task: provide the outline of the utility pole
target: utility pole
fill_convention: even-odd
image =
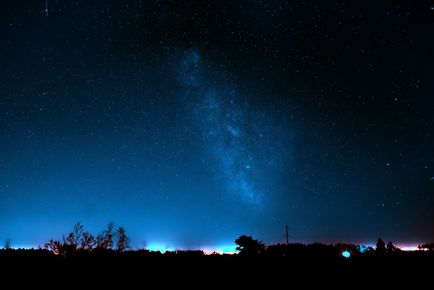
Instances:
[[[285,228],[285,235],[286,243],[288,246],[289,242],[289,236],[288,229],[288,225],[286,225]]]

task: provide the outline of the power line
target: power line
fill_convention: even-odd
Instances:
[[[45,12],[47,19],[49,15],[49,11],[48,0],[45,0]]]
[[[285,225],[285,236],[286,244],[289,244],[289,240],[290,236],[289,234],[288,225]]]

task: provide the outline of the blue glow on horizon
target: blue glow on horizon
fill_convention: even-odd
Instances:
[[[234,245],[230,245],[228,246],[224,246],[218,247],[218,250],[216,251],[223,253],[237,253],[240,251],[236,250],[236,246]]]
[[[202,247],[198,248],[203,251],[204,251],[205,254],[210,254],[214,252],[216,253],[223,254],[232,254],[240,252],[237,250],[235,245],[223,245],[225,246],[209,247]],[[147,250],[155,252],[162,252],[160,253],[170,252],[178,250],[182,251],[185,250],[196,250],[198,249],[177,248],[171,247],[164,244],[154,243],[156,244],[151,244],[146,247]]]
[[[174,251],[174,248],[161,244],[151,244],[145,248],[150,251],[165,253],[166,252]]]

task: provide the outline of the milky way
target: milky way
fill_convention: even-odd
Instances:
[[[286,161],[282,157],[284,149],[282,145],[289,134],[284,132],[278,125],[271,123],[266,114],[249,107],[246,96],[240,95],[237,91],[237,87],[229,77],[223,73],[203,63],[199,50],[193,49],[185,52],[179,66],[179,80],[187,91],[187,95],[194,100],[193,114],[201,131],[201,144],[206,150],[215,165],[215,173],[224,185],[226,193],[238,200],[259,208],[262,206],[265,197],[272,198],[269,192],[273,186],[273,180],[264,181],[261,177],[279,166]],[[277,138],[272,134],[277,131],[281,131]]]

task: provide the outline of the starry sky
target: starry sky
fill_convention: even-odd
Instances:
[[[246,0],[224,1],[128,0],[115,1],[4,0],[0,6],[0,243],[9,239],[13,246],[37,246],[52,238],[58,238],[80,220],[92,232],[101,231],[110,220],[125,227],[134,247],[217,248],[229,245],[241,234],[251,235],[268,243],[284,242],[285,224],[289,227],[291,241],[372,243],[379,237],[399,243],[416,243],[434,240],[434,54],[434,1],[396,1]]]

